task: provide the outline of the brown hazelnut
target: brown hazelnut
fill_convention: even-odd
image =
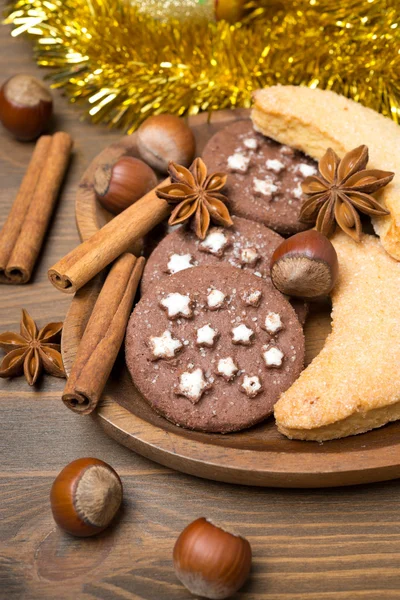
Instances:
[[[308,230],[292,236],[281,243],[276,249],[271,260],[271,278],[274,285],[278,290],[287,295],[311,299],[325,296],[329,294],[336,282],[339,268],[337,254],[331,242],[322,234],[315,230]]]
[[[182,531],[175,544],[173,552],[174,567],[178,578],[191,593],[202,597],[216,600],[228,598],[241,588],[247,579],[251,568],[252,554],[249,542],[244,538],[229,532],[204,518],[199,518],[190,524]]]
[[[186,167],[190,166],[193,160],[195,152],[195,139],[192,131],[183,119],[169,114],[150,116],[139,128],[137,132],[137,142],[140,155],[149,165],[163,173],[168,173],[168,165],[170,161],[177,163]]]
[[[157,177],[153,170],[145,163],[139,159],[129,156],[123,156],[113,165],[99,166],[95,172],[94,181],[94,189],[97,197],[101,204],[108,210],[114,214],[118,214],[134,203],[154,188],[157,184]]]
[[[215,5],[215,14],[216,20],[225,20],[230,23],[234,23],[242,19],[244,15],[245,11],[245,0],[216,0]]]
[[[94,535],[104,530],[114,518],[120,507],[123,493],[121,480],[113,468],[106,463],[96,458],[81,458],[70,463],[62,470],[53,483],[50,496],[52,513],[55,521],[65,531],[75,536],[86,537]]]
[[[19,74],[8,79],[2,86],[0,90],[0,120],[4,127],[6,129],[18,139],[26,141],[34,140],[42,134],[47,128],[52,114],[53,106],[53,102],[51,94],[48,88],[39,80],[29,75]]]

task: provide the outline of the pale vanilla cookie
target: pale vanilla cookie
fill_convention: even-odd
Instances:
[[[393,121],[362,105],[330,91],[290,86],[274,86],[255,92],[252,118],[255,129],[279,142],[300,150],[316,159],[321,159],[329,146],[341,157],[354,148],[363,144],[368,146],[370,159],[369,167],[395,172],[397,175],[391,183],[376,195],[391,213],[387,216],[372,218],[374,229],[379,236],[386,251],[400,261],[400,127]]]
[[[359,245],[343,233],[338,233],[331,239],[338,255],[340,269],[339,280],[332,293],[332,330],[321,352],[301,374],[299,378],[281,397],[275,407],[275,417],[279,431],[290,438],[323,441],[365,432],[400,418],[400,265],[385,252],[377,238],[364,234]]]

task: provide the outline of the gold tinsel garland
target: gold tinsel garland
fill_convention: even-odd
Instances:
[[[20,0],[10,5],[6,22],[14,25],[12,35],[29,34],[35,42],[35,56],[39,65],[56,68],[51,77],[54,87],[65,87],[72,101],[84,104],[93,122],[103,122],[132,131],[149,115],[164,112],[182,114],[250,106],[252,93],[255,89],[278,83],[304,85],[334,90],[400,121],[400,20],[397,0],[284,0],[247,3],[249,11],[243,20],[233,25],[223,21],[216,22],[205,19],[162,19],[138,9],[136,4],[127,0]],[[178,7],[180,0],[172,0]]]

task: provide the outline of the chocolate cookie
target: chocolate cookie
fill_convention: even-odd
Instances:
[[[153,251],[145,267],[141,284],[141,293],[145,294],[154,282],[159,282],[173,274],[185,269],[200,265],[211,265],[218,266],[227,262],[236,267],[254,272],[258,276],[263,278],[269,277],[270,269],[270,260],[275,249],[284,240],[281,236],[261,224],[233,216],[234,226],[229,228],[212,227],[204,241],[199,240],[191,230],[185,227],[181,227],[166,236]]]
[[[269,284],[252,274],[230,266],[202,266],[178,273],[152,287],[136,306],[129,322],[126,335],[126,362],[135,385],[152,407],[175,424],[195,430],[224,433],[249,427],[270,415],[278,398],[298,377],[303,367],[304,353],[304,336],[294,311],[286,299]]]
[[[310,227],[298,221],[301,206],[304,199],[301,188],[301,183],[306,176],[318,173],[316,162],[301,152],[280,144],[254,130],[251,120],[241,120],[229,125],[214,135],[207,144],[203,152],[203,158],[210,172],[219,171],[228,173],[228,181],[224,192],[228,196],[230,212],[239,216],[262,223],[284,235],[290,235]]]

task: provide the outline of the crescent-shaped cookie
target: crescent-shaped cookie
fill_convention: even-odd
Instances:
[[[290,146],[301,150],[315,159],[320,159],[329,146],[340,156],[363,143],[369,147],[370,167],[396,172],[395,180],[381,191],[379,196],[390,212],[389,216],[372,218],[372,222],[376,233],[380,236],[382,244],[388,253],[400,261],[400,127],[391,120],[366,107],[333,92],[304,87],[284,86],[275,86],[255,92],[252,118],[255,128],[265,135]]]
[[[289,438],[322,441],[364,432],[400,418],[400,264],[388,255],[374,236],[364,235],[359,245],[343,233],[337,233],[332,240],[339,258],[340,272],[339,280],[332,293],[332,330],[321,352],[303,372],[293,385],[282,395],[275,407],[275,416],[278,429]]]

